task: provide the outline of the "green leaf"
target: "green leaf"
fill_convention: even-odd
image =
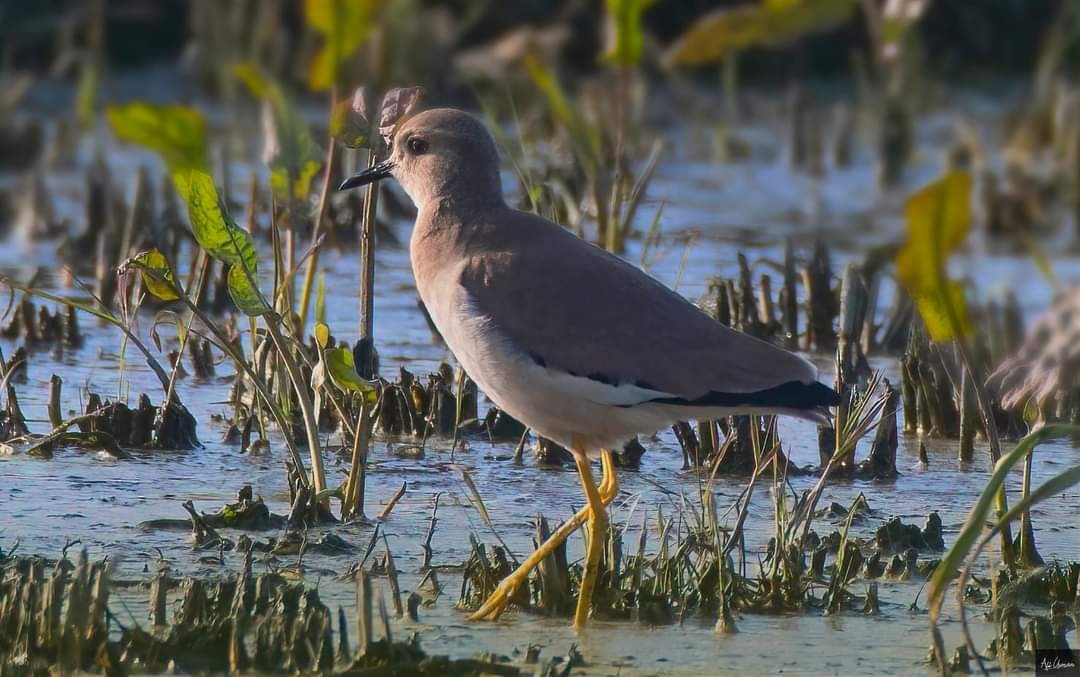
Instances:
[[[365,92],[361,86],[356,92],[352,101],[345,99],[339,101],[331,111],[330,124],[330,132],[332,136],[345,146],[351,148],[365,148],[370,145],[371,125],[366,115],[364,100]]]
[[[751,3],[716,10],[699,18],[675,42],[667,53],[667,61],[677,65],[700,65],[716,62],[748,48],[786,44],[807,35],[832,29],[849,21],[854,15],[860,0],[767,0],[763,3]]]
[[[345,348],[330,348],[323,352],[325,362],[330,378],[335,385],[343,390],[370,394],[374,394],[375,390],[373,386],[359,376],[356,370],[352,352]]]
[[[229,269],[227,277],[228,292],[237,308],[246,315],[253,317],[265,315],[271,310],[268,304],[254,283],[254,271],[246,272],[242,265],[232,265]]]
[[[322,162],[322,151],[315,142],[302,116],[278,84],[265,78],[253,64],[243,63],[234,67],[233,74],[247,86],[252,95],[264,102],[269,108],[264,131],[267,154],[266,161],[271,170],[271,188],[278,201],[287,203],[293,199],[301,200],[306,199],[310,192],[312,179],[318,171]]]
[[[529,55],[525,61],[526,68],[530,78],[534,84],[544,95],[555,119],[567,127],[575,127],[580,124],[577,116],[566,97],[559,83],[552,72],[547,69],[535,58]]]
[[[158,153],[174,177],[185,177],[189,170],[207,171],[209,164],[205,117],[198,110],[183,106],[163,106],[142,102],[134,102],[120,106],[110,106],[106,111],[106,116],[114,134],[122,140],[142,146]],[[177,183],[182,196],[186,199],[186,183]]]
[[[307,126],[299,112],[285,96],[271,98],[278,153],[268,163],[272,171],[271,184],[272,188],[277,184],[275,191],[279,198],[290,194],[289,181],[291,177],[291,195],[297,199],[305,199],[309,194],[312,177],[317,173],[322,161],[322,152],[314,141]],[[276,183],[273,177],[278,177]]]
[[[1008,524],[1017,519],[1032,506],[1060,493],[1080,483],[1080,466],[1076,466],[1060,473],[1045,482],[1036,489],[1011,506],[1009,510],[998,519],[989,537],[993,537]],[[1075,432],[1080,434],[1080,427],[1076,427]]]
[[[378,11],[381,4],[381,0],[304,0],[304,14],[307,24],[324,35],[325,42],[310,66],[308,74],[308,87],[315,91],[325,91],[337,82],[341,64],[357,51],[370,34],[375,25]]]
[[[230,505],[225,505],[222,510],[221,515],[222,519],[227,522],[233,522],[237,520],[238,514],[236,510]]]
[[[577,148],[588,152],[583,160],[596,164],[602,154],[600,137],[591,131],[588,126],[577,114],[567,98],[560,84],[553,73],[547,69],[536,59],[530,55],[525,58],[526,69],[530,78],[547,100],[548,106],[555,120],[569,131]]]
[[[189,219],[194,236],[199,245],[211,256],[231,266],[227,275],[227,285],[230,296],[238,308],[248,316],[258,316],[266,314],[271,309],[257,288],[257,250],[250,234],[235,223],[220,200],[211,176],[201,171],[191,171],[174,177],[178,184],[183,183],[186,188]]]
[[[928,597],[930,618],[936,623],[948,585],[975,544],[984,527],[985,522],[1010,471],[1040,444],[1051,439],[1080,434],[1080,426],[1070,425],[1048,425],[1026,436],[1007,454],[1001,457],[995,465],[993,473],[969,514],[953,545],[945,555],[929,581]],[[1015,515],[1015,507],[1008,515]]]
[[[626,67],[633,67],[640,63],[644,42],[644,32],[642,28],[642,15],[647,8],[654,4],[657,0],[605,0],[609,25],[609,45],[604,55],[604,60]]]
[[[127,261],[121,268],[131,265],[140,268],[143,284],[150,294],[162,301],[172,301],[180,298],[176,290],[178,288],[173,271],[168,261],[163,253],[156,249],[152,249],[138,254]]]
[[[310,192],[312,180],[320,168],[320,162],[313,160],[307,160],[295,171],[291,194],[293,198],[300,200],[305,199]],[[271,163],[270,185],[272,192],[281,200],[290,195],[289,186],[289,168],[281,165],[274,167],[275,163]]]
[[[233,265],[242,264],[253,273],[257,266],[257,252],[252,238],[249,233],[236,225],[222,204],[211,176],[201,171],[189,171],[182,180],[188,187],[188,195],[187,199],[189,218],[194,236],[199,245],[210,255],[226,263]]]
[[[949,280],[946,275],[947,261],[950,254],[965,242],[970,228],[971,176],[965,172],[951,171],[943,177],[920,190],[910,197],[905,206],[907,229],[907,241],[896,257],[897,273],[901,283],[912,297],[933,340],[943,341],[968,335],[972,329],[962,286]]]

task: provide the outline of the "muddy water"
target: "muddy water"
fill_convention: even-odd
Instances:
[[[208,512],[231,500],[242,484],[251,484],[276,513],[288,512],[282,446],[275,437],[269,457],[242,456],[236,447],[222,443],[229,365],[220,365],[217,380],[184,379],[179,392],[198,419],[202,450],[141,454],[126,462],[75,450],[62,451],[49,461],[19,455],[0,457],[0,543],[5,549],[17,540],[20,552],[55,556],[69,540],[78,539],[93,557],[112,557],[124,578],[144,577],[165,556],[177,573],[210,576],[239,568],[242,557],[227,552],[224,566],[201,561],[208,553],[193,551],[186,532],[144,531],[137,524],[151,518],[184,518],[180,503],[189,499]],[[511,613],[499,623],[471,623],[454,607],[461,576],[448,568],[439,575],[444,590],[432,606],[420,608],[420,623],[396,622],[398,637],[415,631],[427,652],[467,657],[486,650],[507,655],[535,643],[545,657],[560,655],[577,643],[590,674],[708,674],[767,673],[908,674],[929,671],[924,661],[929,641],[920,581],[880,581],[881,616],[743,615],[737,619],[739,634],[717,637],[711,624],[692,617],[680,625],[661,627],[598,621],[576,636],[566,621]],[[661,200],[665,201],[663,256],[649,266],[654,275],[694,299],[703,292],[709,275],[733,275],[737,249],[760,262],[780,259],[784,238],[790,235],[805,252],[817,236],[834,241],[834,269],[869,246],[900,239],[899,195],[878,193],[868,157],[819,181],[788,170],[775,130],[745,129],[763,157],[753,162],[722,166],[678,153],[662,165],[641,218],[646,225]],[[492,543],[492,528],[521,558],[531,549],[531,518],[541,511],[554,521],[568,517],[583,501],[574,471],[512,465],[512,445],[470,440],[454,459],[471,471],[494,524],[485,528],[448,456],[449,440],[431,439],[420,459],[399,454],[412,440],[378,440],[374,443],[367,491],[370,516],[406,481],[409,490],[382,526],[408,594],[417,583],[424,540],[436,495],[442,495],[433,545],[436,565],[460,565],[468,555],[470,533]],[[852,529],[868,537],[881,522],[895,516],[920,524],[930,508],[940,511],[949,543],[989,474],[984,449],[970,467],[957,462],[954,443],[929,441],[930,467],[919,466],[917,439],[904,438],[897,458],[901,476],[893,482],[834,482],[821,499],[847,505],[861,492],[867,496],[874,515]],[[28,382],[17,389],[33,430],[45,431],[47,384],[52,372],[64,377],[64,409],[82,409],[87,387],[106,396],[148,393],[158,400],[157,383],[132,350],[122,362],[118,333],[85,320],[86,345],[55,360],[47,351],[31,356]],[[384,374],[394,375],[399,365],[423,375],[451,356],[435,344],[417,308],[406,251],[384,247],[377,262],[376,332]],[[675,514],[697,498],[698,476],[681,470],[681,456],[670,432],[646,440],[641,472],[624,472],[612,519],[636,529],[645,515]],[[984,292],[1015,288],[1028,315],[1045,307],[1051,294],[1029,260],[990,254],[980,244],[955,263]],[[357,551],[339,556],[305,555],[306,580],[318,586],[325,602],[343,606],[352,618],[353,586],[335,578],[360,557],[375,527],[353,523],[333,530]],[[1080,558],[1080,503],[1076,489],[1039,505],[1034,521],[1044,557]],[[325,253],[328,322],[337,336],[351,340],[356,336],[358,258],[352,251]],[[27,278],[33,264],[54,266],[53,243],[24,243],[16,237],[0,247],[0,267]],[[817,463],[816,433],[811,423],[783,420],[780,429],[786,452],[800,465]],[[771,532],[773,504],[766,490],[755,491],[746,530],[752,553],[762,554]],[[1060,442],[1040,449],[1035,462],[1036,484],[1076,462],[1078,451]],[[120,617],[146,624],[148,607],[138,595],[124,594]],[[717,506],[731,506],[744,484],[721,477],[716,484]],[[919,128],[923,147],[936,148],[948,121],[938,118]],[[1080,280],[1078,261],[1057,257],[1053,262],[1060,278]],[[941,165],[940,154],[920,158],[915,180],[932,175]],[[78,222],[79,182],[63,174],[54,180],[77,192],[70,202],[73,222]],[[950,647],[959,642],[959,622],[950,606],[944,629]],[[993,629],[975,618],[976,645],[985,646]],[[256,568],[295,565],[295,557],[256,562]],[[143,157],[125,149],[116,156],[130,169]],[[873,360],[896,383],[895,359]],[[341,479],[347,467],[340,459],[328,459],[330,473]],[[814,479],[794,477],[791,484],[800,492]],[[395,224],[402,241],[407,241],[409,224]],[[838,526],[823,519],[817,527],[820,534]],[[825,371],[831,368],[829,356],[814,356]],[[581,540],[574,538],[570,555],[580,557]],[[640,260],[640,245],[634,243],[627,257]]]

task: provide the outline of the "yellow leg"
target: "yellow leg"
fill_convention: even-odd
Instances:
[[[519,586],[526,582],[531,571],[560,545],[591,516],[591,507],[587,505],[561,526],[524,562],[511,574],[504,579],[479,609],[470,616],[470,620],[494,620],[503,612]],[[611,504],[618,492],[618,483],[611,451],[604,450],[601,457],[603,476],[598,492],[603,505]]]
[[[605,505],[594,482],[589,461],[586,455],[575,453],[575,458],[590,510],[586,559],[573,626],[579,630],[585,627],[591,608],[591,600],[598,576],[608,521]]]
[[[605,506],[609,505],[617,494],[619,489],[618,479],[612,453],[610,450],[602,450],[601,463],[603,475],[601,483],[599,487],[599,492]]]

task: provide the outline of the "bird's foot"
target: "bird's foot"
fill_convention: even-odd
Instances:
[[[496,620],[505,610],[521,584],[526,582],[529,571],[515,572],[504,578],[479,609],[469,616],[470,620]]]
[[[560,527],[523,563],[512,573],[503,580],[479,608],[469,616],[470,620],[495,620],[503,613],[522,584],[526,583],[532,570],[568,538],[570,534],[580,528],[593,514],[590,506],[586,505]],[[605,506],[611,503],[618,494],[618,482],[611,453],[605,450],[602,459],[604,475],[598,490],[600,504]],[[606,512],[601,518],[606,528]]]

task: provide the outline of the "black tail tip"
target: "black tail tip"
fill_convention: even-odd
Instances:
[[[833,407],[838,406],[841,402],[841,395],[833,388],[819,382],[815,382],[807,387],[806,392],[807,398],[811,400],[817,406]]]

